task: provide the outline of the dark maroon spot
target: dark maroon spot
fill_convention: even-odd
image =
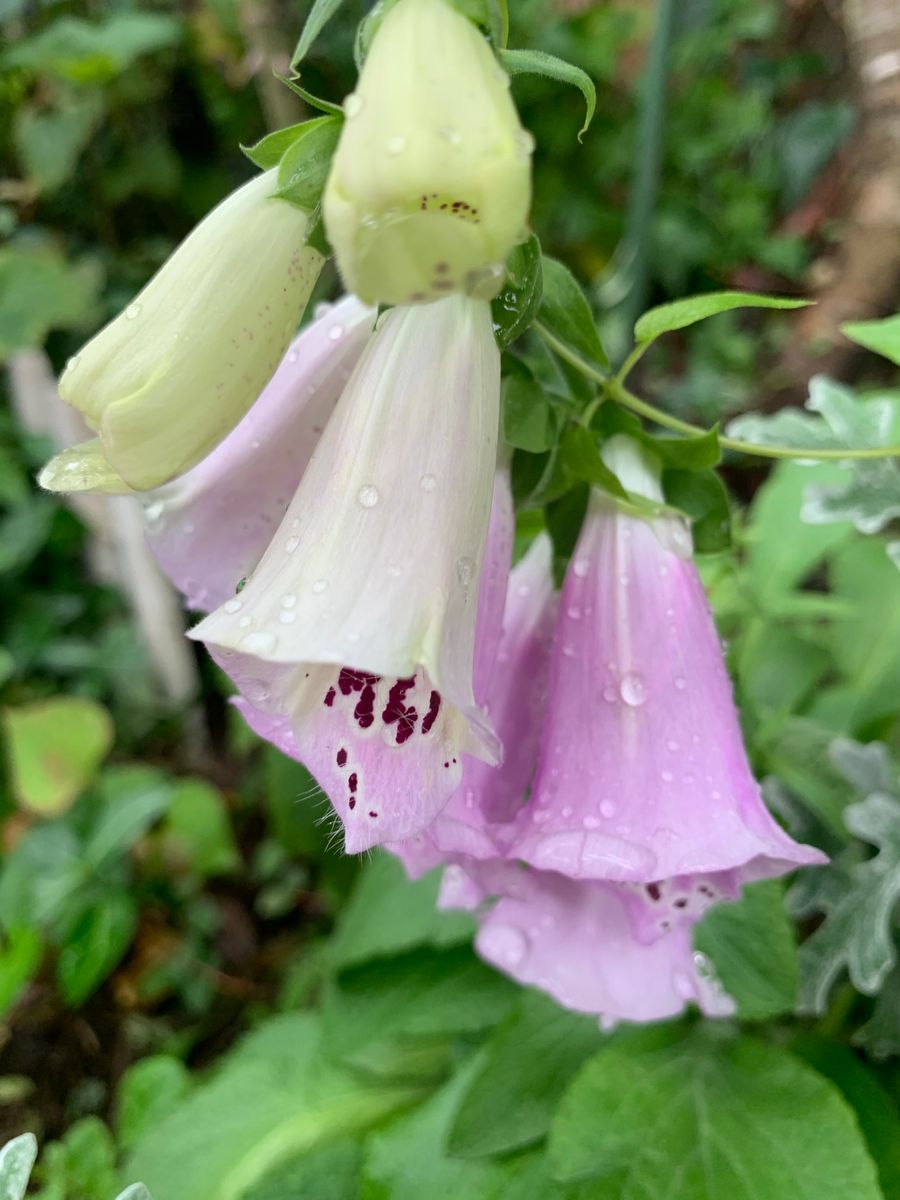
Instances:
[[[348,782],[349,788],[351,792],[356,792],[358,784],[358,777],[356,772],[353,772],[349,777]]]
[[[445,761],[443,765],[445,769],[448,769],[450,765],[449,761]]]
[[[335,699],[336,693],[333,687],[328,690],[328,691],[324,699],[324,704],[330,708],[333,704]]]
[[[415,683],[415,676],[402,679],[398,679],[390,690],[387,703],[382,713],[382,719],[385,724],[397,724],[396,745],[402,745],[414,732],[419,717],[415,706],[405,704],[406,694]]]
[[[688,902],[686,898],[680,898],[674,901],[674,907],[681,909],[685,908]]]
[[[378,813],[374,811],[369,811],[368,816],[373,819],[378,817]]]
[[[337,765],[342,768],[346,765],[348,756],[345,748],[340,748],[336,757]]]
[[[343,695],[347,696],[354,692],[361,692],[366,686],[370,686],[379,682],[380,676],[359,671],[345,667],[340,670],[338,685]]]
[[[658,883],[653,882],[646,885],[646,891],[653,901],[659,901],[661,897],[661,891]]]
[[[424,736],[431,730],[439,713],[441,704],[441,696],[437,691],[433,690],[430,695],[429,706],[428,710],[422,722],[421,732]]]
[[[356,805],[356,799],[350,796],[349,803],[349,807],[352,811]]]
[[[375,688],[370,684],[365,684],[362,688],[361,696],[354,710],[354,717],[360,727],[364,729],[369,728],[375,720],[374,711],[375,695]]]
[[[707,896],[712,897],[714,893],[711,888],[707,885],[701,884],[698,889],[702,894]]]

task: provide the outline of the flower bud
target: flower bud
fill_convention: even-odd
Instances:
[[[59,387],[61,398],[83,414],[100,441],[88,445],[110,465],[104,491],[119,477],[122,491],[150,489],[179,474],[203,458],[240,420],[275,370],[298,323],[323,260],[321,254],[304,244],[310,228],[309,214],[273,196],[277,172],[269,170],[234,192],[204,219],[128,307],[68,362]],[[90,486],[98,471],[74,471],[69,478],[50,463],[41,481],[56,490]]]
[[[476,27],[443,0],[398,0],[378,29],[354,92],[344,101],[345,121],[324,194],[325,226],[347,288],[369,303],[407,304],[431,301],[456,290],[488,298],[500,288],[506,256],[524,233],[530,205],[532,137],[522,129],[509,92],[509,79]]]

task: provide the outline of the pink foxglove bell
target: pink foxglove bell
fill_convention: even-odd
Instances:
[[[243,589],[194,629],[241,688],[243,713],[257,731],[306,763],[329,796],[344,825],[348,853],[417,833],[439,811],[460,781],[463,752],[495,761],[500,753],[489,721],[476,702],[471,685],[479,582],[491,508],[499,415],[499,360],[487,302],[455,296],[429,306],[389,311],[365,350],[325,430],[276,535]]]

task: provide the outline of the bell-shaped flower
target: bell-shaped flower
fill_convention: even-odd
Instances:
[[[488,303],[456,296],[430,306],[392,309],[382,320],[341,396],[272,542],[241,591],[204,620],[192,633],[207,644],[242,692],[241,709],[256,731],[308,765],[344,822],[346,849],[353,853],[383,841],[409,837],[428,824],[459,784],[462,752],[495,760],[499,751],[489,721],[474,699],[472,677],[479,581],[492,501],[499,413],[499,363]]]
[[[80,411],[99,438],[64,452],[44,468],[39,481],[50,490],[149,490],[187,470],[214,448],[244,415],[276,368],[298,324],[324,258],[306,242],[311,216],[274,194],[277,171],[263,173],[230,195],[202,221],[129,306],[70,360],[58,386],[63,400]]]
[[[530,204],[532,138],[521,126],[509,92],[509,79],[476,27],[444,0],[398,0],[383,19],[363,66],[356,89],[343,103],[346,117],[324,194],[324,220],[346,287],[370,303],[410,304],[433,300],[456,290],[490,296],[500,289],[505,258],[525,233]]]
[[[689,532],[677,516],[663,515],[648,520],[624,510],[611,497],[595,491],[563,586],[551,665],[542,746],[527,818],[521,819],[510,853],[535,866],[574,878],[616,881],[641,886],[652,901],[652,924],[666,930],[681,915],[697,916],[717,895],[734,895],[742,883],[785,873],[798,865],[825,861],[819,851],[796,844],[769,815],[750,770],[720,644],[697,569],[692,559]],[[631,493],[661,502],[658,461],[630,439],[618,434],[604,446],[604,459]]]
[[[149,543],[163,571],[184,594],[189,608],[207,612],[232,598],[241,580],[252,572],[274,536],[335,405],[372,332],[377,311],[348,296],[333,306],[327,306],[296,338],[255,404],[221,444],[186,474],[145,496],[145,516]]]

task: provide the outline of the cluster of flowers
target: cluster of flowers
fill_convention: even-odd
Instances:
[[[126,311],[70,364],[61,389],[98,430],[97,440],[63,453],[44,470],[46,486],[144,490],[149,539],[163,568],[204,618],[193,631],[237,685],[239,709],[255,732],[309,767],[341,819],[348,853],[385,844],[414,876],[443,865],[442,905],[472,909],[480,925],[476,946],[484,959],[574,1008],[612,1019],[649,1020],[673,1014],[691,1000],[712,1014],[731,1007],[692,951],[692,927],[711,903],[738,896],[742,884],[823,859],[817,851],[795,844],[769,816],[749,769],[723,660],[683,520],[662,509],[659,463],[644,445],[618,434],[604,443],[604,458],[631,495],[649,503],[629,505],[595,490],[560,594],[553,589],[551,541],[542,533],[512,567],[514,518],[507,462],[498,447],[500,364],[487,298],[528,214],[530,148],[488,43],[444,0],[399,0],[384,19],[353,95],[325,192],[324,220],[344,278],[355,292],[323,312],[285,350],[322,258],[304,243],[311,217],[285,203],[259,203],[273,188],[265,173],[219,207]],[[367,173],[365,114],[381,104],[377,135],[385,147]],[[179,256],[204,264],[188,287],[177,277]],[[237,211],[241,252],[228,259]],[[397,304],[378,319],[373,302]]]

